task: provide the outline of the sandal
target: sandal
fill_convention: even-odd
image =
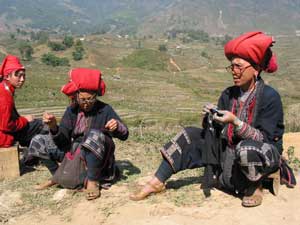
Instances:
[[[160,193],[164,191],[165,191],[166,188],[164,184],[163,183],[155,185],[148,182],[145,186],[143,186],[141,190],[134,194],[129,197],[131,200],[135,201],[139,201],[144,199],[150,195],[150,194],[155,193]],[[152,189],[147,191],[145,190],[148,185],[148,189]]]
[[[260,186],[258,187],[257,187],[255,191],[250,195],[245,195],[242,200],[242,206],[247,207],[254,207],[258,206],[262,204],[263,196],[262,187]]]
[[[262,195],[256,194],[255,194],[251,196],[244,196],[242,200],[242,206],[247,207],[254,207],[258,206],[262,204],[262,199],[263,199]]]
[[[98,198],[102,195],[101,194],[99,187],[94,187],[96,188],[86,189],[84,191],[86,194],[86,196],[85,196],[87,200],[93,200]]]

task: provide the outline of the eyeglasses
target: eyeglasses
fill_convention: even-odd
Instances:
[[[77,97],[78,103],[83,104],[91,104],[96,102],[96,94],[94,95],[89,98],[79,98],[79,96]]]
[[[232,64],[226,67],[225,68],[228,73],[237,72],[235,73],[240,74],[244,73],[244,71],[248,68],[252,66],[251,64],[245,67],[240,66],[242,65],[236,64]]]

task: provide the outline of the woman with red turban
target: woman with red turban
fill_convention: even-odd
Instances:
[[[4,59],[1,65],[0,70],[0,147],[10,147],[17,141],[23,146],[28,146],[31,140],[34,135],[41,132],[43,128],[43,123],[39,120],[35,120],[32,115],[20,116],[16,109],[14,101],[15,89],[22,87],[25,81],[25,68],[20,62],[19,58],[12,55],[7,55]]]
[[[200,167],[205,167],[204,178],[212,179],[212,183],[204,179],[203,188],[211,187],[213,183],[234,193],[238,192],[243,195],[242,205],[246,207],[261,205],[262,199],[262,183],[271,174],[278,174],[280,155],[282,151],[282,136],[284,131],[283,118],[283,110],[280,96],[276,90],[265,84],[261,76],[262,72],[272,73],[277,70],[276,58],[270,49],[274,42],[273,38],[261,32],[248,32],[228,42],[224,47],[225,55],[231,64],[225,69],[232,75],[234,85],[224,90],[219,99],[217,107],[212,104],[205,105],[203,111],[206,115],[203,122],[204,129],[192,127],[186,128],[182,131],[161,149],[163,160],[154,177],[138,192],[129,197],[133,200],[142,200],[152,193],[158,193],[165,189],[165,181],[178,171]],[[272,190],[276,193],[275,182]]]
[[[38,135],[34,137],[29,148],[28,155],[42,158],[42,162],[46,165],[51,173],[54,175],[59,166],[57,162],[62,162],[66,152],[72,151],[73,153],[79,149],[87,168],[86,199],[91,200],[100,197],[100,191],[99,182],[108,184],[115,180],[119,169],[116,167],[114,154],[115,146],[112,138],[117,138],[124,141],[128,138],[129,133],[127,128],[116,113],[111,106],[97,99],[97,95],[102,96],[105,92],[105,84],[101,77],[101,71],[93,69],[81,68],[76,68],[69,71],[70,81],[62,87],[62,92],[73,99],[71,104],[66,110],[58,127],[55,116],[48,113],[44,113],[43,120],[50,128],[50,135]],[[43,189],[55,184],[55,181],[53,179],[36,187],[38,189]]]

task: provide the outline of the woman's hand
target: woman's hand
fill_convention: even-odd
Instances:
[[[214,120],[221,123],[232,123],[235,125],[239,125],[238,124],[234,124],[235,121],[237,121],[236,118],[237,118],[232,112],[225,110],[218,110],[219,113],[223,115],[222,116],[218,116],[216,112],[213,116],[213,118]]]
[[[26,116],[22,116],[26,118],[28,122],[32,122],[34,120],[34,116],[32,115],[24,115]]]
[[[210,110],[214,108],[217,108],[217,106],[215,106],[215,105],[211,103],[207,103],[207,104],[203,106],[202,113],[203,114],[210,113]]]
[[[118,124],[117,120],[113,119],[110,120],[106,123],[105,128],[112,132],[116,130],[118,128]]]
[[[231,112],[226,110],[217,110],[217,112],[213,114],[213,119],[217,122],[226,124],[227,123],[231,123],[235,126],[239,126],[240,125],[242,121],[236,116]],[[218,109],[216,108],[218,107],[211,103],[207,103],[203,108],[203,109],[202,113],[204,114],[208,113],[212,113],[211,109]]]
[[[52,114],[46,113],[48,112],[44,112],[43,117],[43,122],[49,126],[50,130],[55,131],[57,130],[57,122],[56,117]]]

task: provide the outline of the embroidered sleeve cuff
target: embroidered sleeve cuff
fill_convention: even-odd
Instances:
[[[126,126],[118,120],[117,121],[118,125],[117,132],[122,135],[125,135],[126,134],[128,130]]]
[[[251,139],[257,141],[263,141],[263,136],[261,132],[257,129],[254,128],[250,125],[244,122],[240,125],[241,126],[235,127],[235,131],[236,135],[243,139]]]

